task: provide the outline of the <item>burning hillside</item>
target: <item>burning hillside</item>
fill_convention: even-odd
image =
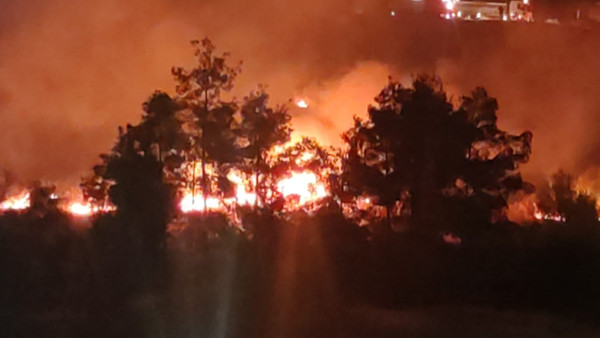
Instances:
[[[227,54],[217,55],[211,40],[192,41],[197,62],[194,68],[175,67],[171,70],[176,83],[176,96],[157,91],[143,105],[143,112],[141,123],[120,128],[117,142],[113,148],[81,183],[82,197],[70,198],[58,197],[54,189],[38,188],[9,195],[0,206],[1,210],[21,210],[53,207],[75,216],[84,217],[105,213],[119,212],[120,208],[140,208],[135,191],[146,185],[161,198],[168,194],[180,215],[219,212],[237,219],[240,208],[267,209],[281,215],[297,211],[312,212],[335,201],[348,216],[363,224],[385,220],[389,223],[436,223],[440,226],[476,215],[483,222],[500,222],[517,215],[514,219],[563,221],[567,217],[560,207],[546,206],[540,201],[528,199],[513,203],[512,196],[523,191],[532,193],[532,186],[521,178],[518,165],[528,162],[531,152],[532,132],[515,135],[499,129],[497,123],[498,102],[482,88],[477,88],[468,96],[463,97],[458,107],[448,100],[440,79],[421,75],[413,79],[413,87],[406,87],[392,79],[368,109],[368,119],[355,118],[355,125],[343,134],[344,150],[326,147],[310,137],[291,140],[290,106],[271,106],[265,88],[260,86],[240,100],[228,96],[241,69],[240,64],[230,65]],[[290,101],[297,109],[310,110],[310,97],[302,96]],[[427,210],[439,209],[451,216],[439,220]],[[459,200],[469,201],[466,211],[451,205]],[[156,185],[159,177],[164,189]]]

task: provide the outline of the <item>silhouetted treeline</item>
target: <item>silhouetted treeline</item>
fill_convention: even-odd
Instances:
[[[509,221],[505,213],[511,195],[532,193],[533,187],[521,178],[518,166],[527,162],[531,151],[532,133],[513,135],[497,127],[498,102],[481,87],[462,99],[456,110],[436,77],[419,76],[407,87],[393,80],[378,94],[366,120],[357,119],[344,137],[346,152],[326,150],[313,140],[305,139],[270,159],[267,150],[290,139],[289,116],[284,108],[269,109],[265,91],[252,92],[241,104],[223,99],[220,92],[229,90],[239,69],[226,64],[225,56],[216,57],[210,40],[195,43],[198,66],[190,70],[175,68],[177,97],[157,92],[145,103],[141,124],[121,129],[117,143],[82,184],[86,198],[97,205],[114,204],[116,211],[84,220],[63,214],[56,206],[52,189],[38,184],[32,188],[32,207],[25,211],[0,214],[0,336],[111,337],[359,337],[369,334],[368,324],[353,321],[353,310],[361,306],[399,310],[438,306],[476,306],[551,313],[592,323],[600,317],[600,236],[594,198],[575,191],[572,178],[562,172],[555,175],[547,195],[540,194],[540,207],[559,214],[565,221],[543,221],[519,226]],[[175,204],[183,188],[224,199],[233,193],[226,174],[231,167],[252,175],[258,195],[256,203],[215,212],[205,209],[184,215]],[[291,170],[324,170],[331,195],[309,210],[285,207],[285,199],[272,190],[278,179]],[[309,161],[302,162],[304,151],[312,152]],[[184,168],[193,161],[192,174]]]

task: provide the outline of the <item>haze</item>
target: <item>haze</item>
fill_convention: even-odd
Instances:
[[[189,40],[209,36],[221,51],[232,52],[231,61],[244,60],[243,72],[238,79],[235,94],[240,97],[260,83],[268,85],[273,104],[286,103],[296,97],[306,97],[311,105],[306,111],[292,107],[294,126],[298,133],[316,137],[323,143],[341,145],[338,135],[351,125],[353,114],[364,115],[369,102],[386,83],[388,74],[409,82],[411,74],[424,72],[440,74],[454,100],[480,84],[500,102],[500,127],[515,133],[530,129],[534,134],[533,158],[523,169],[527,178],[544,177],[560,167],[578,174],[594,167],[600,150],[597,119],[600,112],[600,88],[591,84],[600,80],[600,36],[597,31],[539,23],[453,23],[422,14],[401,11],[394,17],[374,14],[386,1],[371,1],[367,13],[355,14],[362,5],[330,0],[289,1],[259,0],[247,3],[232,0],[210,1],[174,0],[127,1],[105,0],[78,1],[54,0],[2,1],[0,5],[0,37],[3,44],[0,55],[0,166],[17,173],[22,180],[75,181],[97,161],[98,154],[110,150],[117,134],[117,126],[139,121],[142,102],[156,89],[173,92],[170,68],[176,65],[190,65],[193,61]]]

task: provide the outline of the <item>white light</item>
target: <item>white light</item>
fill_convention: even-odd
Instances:
[[[459,18],[462,17],[462,13],[463,12],[459,11],[458,10],[457,15]]]
[[[390,14],[391,16],[395,16],[396,15],[395,11],[391,11]]]
[[[296,101],[297,108],[298,107],[304,109],[308,108],[308,103],[307,101],[303,99],[300,99]]]
[[[450,17],[450,14],[446,13],[445,18],[446,19],[448,19],[449,21]]]
[[[476,18],[480,19],[478,18],[481,18],[481,13],[479,12],[477,12],[476,17]]]
[[[523,0],[523,2],[526,6],[529,2],[529,0]]]
[[[503,21],[507,21],[507,15],[503,15],[502,19]]]
[[[73,214],[79,216],[87,216],[93,213],[93,208],[88,204],[84,204],[77,202],[75,202],[69,206],[69,211]]]

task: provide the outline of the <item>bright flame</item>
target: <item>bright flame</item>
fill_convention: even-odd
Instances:
[[[297,206],[302,206],[310,202],[313,202],[329,196],[327,190],[324,184],[320,182],[316,174],[309,171],[305,171],[303,172],[294,172],[287,178],[280,180],[277,184],[277,189],[286,199],[293,196],[297,196],[298,198]]]
[[[74,216],[83,217],[88,217],[93,215],[112,212],[117,209],[112,205],[106,205],[102,206],[93,204],[89,202],[81,202],[77,201],[75,202],[70,202],[61,208],[64,211]]]
[[[92,207],[88,204],[83,204],[79,202],[75,202],[71,204],[70,204],[67,209],[71,213],[75,215],[82,216],[87,216],[92,214]]]
[[[233,183],[236,184],[236,193],[235,202],[239,205],[254,205],[256,201],[256,194],[248,191],[245,185],[245,181],[240,172],[236,170],[232,170],[227,174],[227,178]]]
[[[361,196],[359,196],[356,200],[356,207],[360,210],[367,210],[373,206],[371,197]]]
[[[534,204],[535,210],[534,214],[534,218],[539,221],[546,220],[547,220],[555,222],[560,222],[564,223],[566,221],[565,217],[561,215],[556,212],[552,213],[545,213],[541,211],[537,205],[538,204]]]
[[[187,213],[193,212],[216,211],[223,210],[224,206],[218,198],[208,196],[206,199],[206,207],[204,196],[200,194],[193,195],[191,192],[187,192],[182,199],[180,203],[180,208],[182,212]]]
[[[544,219],[544,215],[540,210],[536,210],[534,213],[534,218],[539,221],[543,220]]]
[[[103,206],[93,204],[89,202],[71,201],[65,201],[61,202],[63,199],[53,192],[49,197],[52,200],[58,200],[59,205],[58,206],[60,210],[74,216],[90,216],[95,214],[112,212],[117,209],[112,205],[108,204]],[[25,210],[31,208],[30,192],[24,191],[13,197],[11,197],[0,203],[0,211],[19,210]]]
[[[14,197],[9,198],[1,203],[0,204],[0,210],[8,211],[9,210],[22,210],[27,209],[31,206],[30,195],[27,191]]]

